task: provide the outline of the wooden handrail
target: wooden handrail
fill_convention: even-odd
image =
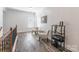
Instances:
[[[11,30],[10,35],[10,52],[12,49],[12,28],[10,28],[10,32]]]

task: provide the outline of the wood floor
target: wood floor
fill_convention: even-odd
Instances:
[[[38,36],[35,35],[31,33],[20,33],[22,34],[18,34],[18,38],[16,46],[16,52],[58,52],[58,50],[56,49],[48,43],[47,45],[45,42],[41,41],[40,42]]]

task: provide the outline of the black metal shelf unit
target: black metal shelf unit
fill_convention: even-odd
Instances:
[[[55,47],[63,50],[65,47],[65,26],[63,25],[52,25],[51,28],[51,45],[52,43]]]

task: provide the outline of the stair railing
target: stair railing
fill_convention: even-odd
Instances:
[[[15,28],[13,28],[11,27],[9,31],[3,35],[2,40],[2,51],[5,52],[11,52],[16,38],[17,34],[17,24]]]

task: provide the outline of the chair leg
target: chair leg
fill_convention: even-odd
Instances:
[[[47,37],[47,41],[48,43],[48,39]]]

